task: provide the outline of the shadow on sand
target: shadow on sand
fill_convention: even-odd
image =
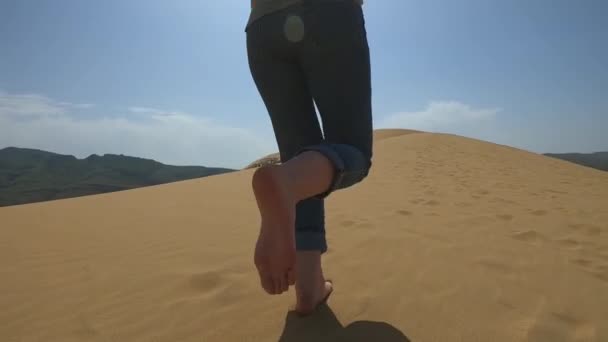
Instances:
[[[396,328],[387,323],[368,321],[357,321],[345,327],[340,323],[334,313],[326,304],[319,308],[315,314],[304,318],[300,317],[294,312],[289,312],[286,318],[285,326],[279,342],[302,342],[306,341],[325,342],[360,342],[366,341],[381,342],[411,342],[409,338]]]

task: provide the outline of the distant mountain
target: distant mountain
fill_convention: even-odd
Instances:
[[[605,171],[608,171],[608,152],[597,152],[595,153],[563,153],[559,154],[549,153],[544,155],[560,159],[581,165]]]
[[[84,159],[78,159],[74,156],[57,154],[40,150],[9,147],[0,150],[0,206],[14,205],[117,191],[190,179],[225,173],[235,171],[227,168],[212,168],[197,166],[176,166],[166,165],[153,160],[120,155],[106,154],[102,156],[92,155]]]

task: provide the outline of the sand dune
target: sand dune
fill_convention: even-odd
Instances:
[[[334,280],[336,289],[327,306],[313,316],[302,320],[289,313],[294,294],[273,297],[265,295],[258,285],[257,274],[251,262],[258,221],[255,203],[249,189],[252,170],[128,191],[28,205],[0,208],[0,341],[289,341],[608,341],[608,173],[507,147],[455,136],[438,134],[400,134],[395,130],[375,143],[374,168],[366,182],[330,196],[327,205],[329,251],[325,258],[326,273]]]

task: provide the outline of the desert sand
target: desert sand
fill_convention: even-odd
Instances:
[[[336,285],[327,305],[306,319],[289,312],[294,302],[294,289],[281,296],[267,296],[260,287],[252,260],[259,219],[250,188],[251,169],[223,175],[120,192],[48,202],[0,208],[0,341],[362,341],[385,342],[410,341],[608,341],[608,174],[525,151],[457,136],[394,130],[378,132],[375,144],[374,167],[365,182],[333,194],[327,201],[327,226],[329,250],[324,259],[326,273]]]

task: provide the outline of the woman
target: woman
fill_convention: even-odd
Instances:
[[[258,168],[253,175],[252,185],[261,216],[261,227],[255,251],[254,261],[259,273],[262,287],[270,294],[282,294],[291,284],[296,286],[296,312],[307,315],[327,299],[332,290],[332,284],[325,279],[321,267],[321,255],[327,250],[324,222],[324,198],[334,191],[354,185],[366,177],[371,166],[372,150],[372,121],[370,57],[361,0],[252,0],[252,11],[246,29],[249,67],[254,81],[269,114],[283,164]],[[322,131],[316,115],[315,104],[319,111],[323,127]]]

